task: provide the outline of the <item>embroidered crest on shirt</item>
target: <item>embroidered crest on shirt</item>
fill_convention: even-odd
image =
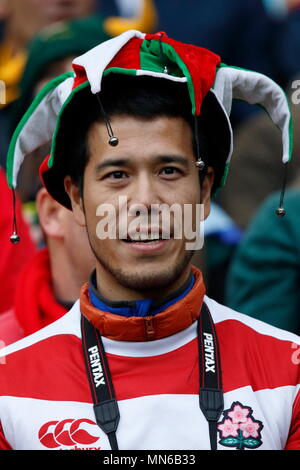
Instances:
[[[254,449],[262,445],[261,432],[263,428],[262,422],[255,419],[254,420],[252,407],[244,406],[239,402],[235,400],[232,404],[230,409],[223,411],[224,418],[218,425],[218,431],[220,439],[219,443],[223,446],[236,448],[238,450],[244,450],[245,448]]]

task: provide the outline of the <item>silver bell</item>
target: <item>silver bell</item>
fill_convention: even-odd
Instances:
[[[10,238],[11,243],[15,244],[19,243],[20,239],[20,238],[15,231]]]
[[[196,167],[200,170],[204,170],[203,169],[205,165],[204,161],[200,159],[201,160],[197,160],[195,163]]]
[[[278,207],[280,208],[277,208],[275,212],[278,217],[284,217],[286,213],[285,209],[282,207]]]
[[[113,136],[111,137],[110,137],[109,141],[109,145],[113,146],[114,147],[118,145],[119,141],[117,137]]]

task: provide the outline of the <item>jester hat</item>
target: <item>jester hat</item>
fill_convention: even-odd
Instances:
[[[243,100],[251,104],[261,105],[267,112],[274,123],[282,132],[283,155],[282,160],[285,164],[290,160],[292,151],[292,121],[288,101],[282,89],[271,79],[259,73],[223,64],[219,56],[206,49],[182,43],[170,38],[164,33],[144,34],[136,30],[130,30],[97,46],[73,61],[74,72],[62,75],[49,82],[38,94],[19,124],[14,133],[9,149],[7,163],[7,177],[9,185],[13,190],[16,186],[18,173],[25,156],[51,140],[51,152],[42,164],[40,172],[44,185],[52,197],[69,209],[70,202],[64,188],[64,177],[67,173],[66,157],[61,153],[56,140],[65,111],[75,96],[88,87],[92,93],[101,97],[102,78],[112,73],[156,77],[186,84],[191,103],[191,114],[202,119],[203,103],[212,111],[210,125],[216,127],[216,137],[221,143],[215,156],[215,171],[214,192],[224,185],[232,153],[232,130],[229,118],[233,99]]]

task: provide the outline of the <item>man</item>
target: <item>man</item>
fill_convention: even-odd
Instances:
[[[16,267],[12,260],[12,253],[18,261],[18,268],[22,267],[21,258],[17,256],[20,250],[26,251],[29,257],[30,252],[23,242],[15,251],[8,239],[7,232],[9,228],[7,221],[3,221],[7,226],[4,233],[5,241],[11,256],[3,256],[3,269],[12,273],[10,277],[6,275],[6,280],[10,279],[10,289],[16,292],[15,304],[7,303],[11,296],[7,289],[7,283],[3,283],[3,302],[7,302],[5,310],[11,309],[0,318],[0,338],[7,345],[32,333],[52,322],[68,311],[78,297],[81,285],[88,279],[88,274],[94,265],[94,259],[89,247],[86,232],[75,223],[72,213],[53,200],[44,189],[37,194],[37,214],[48,248],[38,252],[33,260],[26,268],[19,282],[16,282]],[[22,96],[15,110],[20,119],[37,92],[55,76],[70,71],[72,59],[79,53],[83,53],[109,37],[103,32],[103,20],[99,17],[91,17],[67,23],[62,23],[45,29],[31,44],[27,62],[21,82]],[[37,170],[46,154],[48,144],[36,150],[23,166],[18,185],[18,192],[23,202],[36,199],[37,190],[40,186]],[[49,220],[56,229],[48,231]],[[115,18],[115,24],[122,25],[122,20]],[[68,234],[72,235],[72,244],[68,239]],[[7,187],[8,198],[12,198]],[[10,271],[6,262],[10,262]],[[9,206],[6,198],[4,203]]]
[[[6,104],[11,102],[19,96],[18,86],[26,61],[26,49],[32,38],[51,25],[57,29],[61,29],[60,22],[68,22],[88,17],[95,14],[97,2],[93,0],[0,0],[0,18],[4,23],[4,33],[0,49],[0,79],[6,83]],[[146,28],[151,30],[156,21],[156,11],[152,0],[139,0],[135,5],[132,18],[107,17],[99,28],[99,35],[104,33],[110,36],[119,34],[128,28]]]
[[[22,215],[21,205],[17,197],[17,218],[19,222],[18,226],[18,230],[24,242],[20,246],[13,246],[8,239],[11,234],[11,226],[12,220],[10,207],[11,205],[11,192],[7,184],[4,170],[0,167],[0,228],[1,246],[0,269],[0,319],[12,306],[14,301],[15,285],[19,277],[23,265],[31,260],[36,250],[34,243],[30,235],[29,227]],[[4,339],[1,335],[0,329],[0,340]]]
[[[4,96],[0,101],[0,125],[2,137],[0,143],[0,161],[2,166],[5,166],[5,158],[11,134],[10,131],[10,109],[13,102],[18,98],[20,93],[19,86],[21,77],[26,64],[27,56],[26,50],[30,40],[44,28],[57,22],[70,20],[88,16],[94,13],[95,9],[95,0],[72,0],[67,2],[60,0],[0,0],[0,18],[3,22],[3,28],[0,46],[0,77],[1,93],[5,83]]]
[[[45,66],[48,59],[57,60],[68,53],[71,57],[83,53],[90,36],[85,30],[84,22],[79,21],[95,14],[97,4],[96,0],[0,0],[0,19],[5,20],[2,40],[0,44],[0,94],[2,93],[0,101],[0,122],[2,137],[0,144],[0,162],[5,166],[4,159],[7,152],[10,129],[10,105],[19,97],[24,85],[28,85],[28,81],[20,84],[20,80],[23,74],[27,59],[27,48],[35,35],[42,33],[43,38],[56,35],[56,39],[60,34],[61,40],[61,45],[58,49],[57,54],[53,53],[53,46],[45,44],[45,50],[36,52],[41,58],[32,63],[28,63],[29,69],[25,70],[27,80],[32,81],[33,73],[44,71],[36,69],[40,66]],[[117,35],[129,28],[138,28],[152,30],[156,22],[157,14],[152,0],[139,0],[136,4],[131,18],[113,17],[104,18],[100,15],[90,18],[91,28],[98,27],[98,45],[104,37]],[[81,37],[82,44],[73,38],[77,33]],[[72,22],[67,32],[68,27],[64,22]],[[3,85],[5,83],[5,97],[3,98]],[[35,46],[41,45],[36,43],[32,45],[34,53]],[[69,65],[62,62],[61,67]],[[61,51],[65,47],[65,54]],[[73,48],[70,46],[73,41]],[[93,47],[90,43],[89,48]]]
[[[35,34],[39,33],[42,29],[49,25],[59,21],[66,21],[91,15],[95,9],[95,0],[73,0],[69,2],[64,2],[60,0],[45,0],[41,1],[25,0],[1,0],[1,19],[5,20],[4,35],[0,49],[0,78],[5,81],[7,88],[7,103],[12,102],[18,95],[18,85],[26,60],[25,50],[29,42]]]
[[[300,212],[300,196],[299,185],[287,190],[285,204],[287,211],[287,216],[282,219],[275,219],[270,211],[274,204],[274,200],[278,198],[278,193],[274,193],[265,200],[253,218],[236,252],[230,267],[227,280],[227,303],[231,308],[238,309],[253,317],[278,327],[292,332],[299,335],[300,331],[300,325],[299,308],[300,302],[298,286],[299,282],[299,248],[300,233],[298,219]]]
[[[226,211],[242,229],[246,229],[257,210],[264,200],[274,192],[280,190],[282,182],[282,169],[277,165],[281,155],[281,137],[279,129],[274,127],[265,113],[263,111],[239,126],[235,134],[235,146],[228,183],[221,195],[221,204]],[[293,98],[294,90],[291,86],[287,92],[290,100],[294,126],[294,156],[289,165],[289,170],[286,176],[286,187],[292,186],[299,172],[300,162],[297,157],[300,151],[300,139],[299,135],[300,123],[299,106]],[[265,175],[267,168],[270,172],[267,179]],[[273,223],[280,224],[281,220]],[[251,144],[255,142],[255,147]]]
[[[47,247],[37,251],[35,255],[31,257],[21,272],[20,278],[14,284],[14,302],[10,304],[10,310],[0,316],[0,339],[7,345],[33,333],[58,319],[70,309],[78,297],[81,285],[88,279],[89,275],[95,264],[95,260],[89,246],[86,231],[76,224],[72,213],[52,199],[44,187],[38,191],[36,199],[37,212],[41,229],[43,233]],[[14,265],[3,274],[3,280],[8,271],[13,273]],[[15,248],[10,243],[11,249]],[[9,243],[8,239],[3,241]]]
[[[20,97],[14,104],[11,109],[11,131],[13,131],[35,96],[49,81],[57,76],[72,70],[72,60],[110,37],[104,32],[103,25],[103,20],[101,17],[93,16],[91,17],[69,22],[61,22],[44,29],[42,32],[33,39],[28,50],[28,56],[24,72],[20,81]],[[45,156],[49,150],[47,144],[45,149],[39,147],[23,166],[19,179],[18,192],[23,202],[34,201],[37,191],[40,186],[40,181],[38,175],[38,169]]]
[[[9,154],[8,180],[14,188],[21,159],[54,132],[51,154],[41,167],[41,175],[48,192],[62,204],[72,209],[77,223],[86,229],[97,263],[89,283],[83,286],[79,302],[58,321],[3,351],[0,384],[1,445],[3,449],[256,449],[300,449],[299,404],[299,367],[293,362],[292,345],[300,338],[233,311],[206,297],[201,272],[191,266],[192,251],[201,241],[197,236],[199,203],[203,219],[209,215],[210,196],[220,185],[231,154],[231,130],[227,113],[231,105],[229,95],[265,104],[273,120],[282,128],[285,162],[290,144],[288,132],[290,117],[285,96],[273,82],[261,75],[221,65],[219,57],[207,50],[179,43],[162,34],[146,35],[136,31],[129,31],[74,60],[75,75],[58,78],[40,93],[14,135]],[[169,215],[169,227],[163,215]]]

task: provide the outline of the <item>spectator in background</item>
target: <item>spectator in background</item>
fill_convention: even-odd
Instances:
[[[96,0],[90,0],[39,0],[0,0],[0,18],[4,23],[4,32],[2,42],[0,46],[0,80],[5,81],[7,88],[7,103],[12,102],[18,95],[18,84],[26,62],[26,48],[33,37],[46,27],[54,23],[62,21],[69,21],[89,16],[95,14],[96,8]],[[103,28],[104,31],[111,36],[117,35],[127,29],[134,28],[144,28],[151,31],[156,20],[156,13],[152,0],[139,0],[138,3],[139,8],[133,18],[123,20],[119,18],[107,18]]]
[[[270,58],[272,47],[274,21],[267,13],[262,0],[245,0],[241,1],[231,0],[187,0],[183,2],[179,0],[173,0],[171,9],[170,3],[163,0],[156,0],[160,20],[159,29],[165,30],[170,36],[174,36],[177,40],[184,41],[214,50],[220,55],[225,63],[238,64],[242,67],[256,70],[269,75],[274,75]]]
[[[282,187],[284,170],[281,163],[282,151],[282,144],[279,130],[270,125],[268,115],[262,110],[258,115],[252,117],[241,125],[236,131],[235,146],[228,181],[230,188],[224,187],[220,198],[220,203],[225,210],[242,229],[246,229],[255,212],[265,199],[275,191],[279,191]],[[289,92],[294,126],[294,146],[293,157],[289,165],[287,175],[287,184],[291,186],[300,168],[300,120],[299,105],[295,104]]]
[[[156,16],[152,0],[145,0],[141,2],[143,7],[136,17],[125,19],[117,17],[111,17],[104,20],[99,15],[67,23],[65,22],[56,23],[45,29],[33,39],[29,46],[27,62],[20,83],[21,96],[11,107],[10,113],[11,129],[15,128],[36,94],[49,80],[63,73],[72,71],[72,60],[100,43],[108,39],[113,33],[120,34],[130,26],[134,29],[140,24],[148,25],[151,31],[155,24]],[[34,200],[37,188],[35,183],[38,179],[38,170],[41,160],[33,156],[24,166],[20,180],[19,190],[22,201]],[[43,159],[47,152],[38,152]]]
[[[71,213],[53,200],[44,189],[38,190],[38,167],[47,154],[48,146],[39,149],[28,159],[20,180],[19,190],[23,201],[34,200],[37,192],[37,213],[48,247],[40,251],[31,259],[24,232],[23,226],[19,227],[22,242],[18,248],[10,245],[7,229],[10,225],[5,217],[2,222],[6,224],[4,235],[7,239],[11,259],[24,248],[30,260],[23,272],[19,282],[10,282],[10,301],[3,306],[3,310],[11,309],[0,318],[0,338],[8,344],[32,333],[55,320],[69,309],[73,301],[78,298],[80,288],[93,267],[94,259],[87,241],[86,232],[75,224]],[[72,70],[71,63],[74,57],[83,53],[108,38],[101,17],[97,16],[66,23],[61,22],[44,29],[31,43],[28,57],[21,82],[21,96],[12,109],[15,123],[19,120],[38,91],[50,80],[58,75]],[[154,21],[154,17],[148,7],[151,7],[151,0],[146,0],[147,8],[143,8],[142,17],[136,17],[135,21]],[[119,27],[120,32],[127,27],[129,19],[124,22],[118,18],[110,18],[110,24],[115,28]],[[6,211],[12,213],[12,203],[3,197]],[[6,276],[12,281],[16,281],[15,275],[18,271],[13,263],[11,264],[13,277]],[[27,259],[23,259],[18,255],[18,266],[20,271]],[[3,268],[10,272],[9,267],[3,261]],[[12,308],[13,296],[16,291],[16,297]],[[7,291],[7,286],[3,282],[3,288]],[[21,220],[20,211],[16,216]],[[6,262],[8,257],[2,257]],[[62,291],[62,281],[65,287]],[[8,197],[11,197],[7,188]]]
[[[280,195],[276,192],[266,200],[255,216],[238,248],[229,271],[227,283],[227,306],[253,317],[296,334],[300,334],[300,293],[299,289],[300,275],[300,227],[299,223],[300,213],[300,178],[297,187],[286,192],[285,203],[286,214],[284,218],[275,217],[274,211]]]
[[[215,301],[225,303],[225,292],[227,272],[233,256],[242,236],[242,232],[233,221],[218,204],[212,201],[210,214],[204,223],[204,228],[205,242],[202,250],[195,253],[193,263],[202,270],[206,285],[207,291],[207,295],[212,297]],[[197,259],[201,256],[200,260]]]
[[[11,107],[10,113],[11,129],[15,128],[36,94],[48,81],[61,74],[72,71],[72,61],[74,57],[82,54],[104,40],[109,39],[109,36],[103,31],[103,20],[99,17],[94,16],[86,19],[77,20],[67,23],[63,22],[57,23],[45,29],[33,39],[29,47],[27,62],[20,83],[21,96]],[[24,167],[18,188],[22,201],[34,200],[37,191],[38,171],[39,166],[42,160],[48,152],[48,148],[44,152],[38,151],[38,155],[34,155]]]
[[[131,10],[135,15],[130,18],[116,17],[109,17],[104,19],[100,14],[94,15],[85,19],[81,19],[69,22],[60,22],[44,29],[41,33],[34,37],[29,45],[27,61],[20,82],[20,98],[13,110],[14,120],[11,126],[14,128],[19,120],[27,109],[35,94],[45,83],[56,76],[67,71],[72,71],[71,65],[73,58],[85,52],[101,42],[107,40],[111,36],[118,35],[129,29],[144,29],[151,32],[156,24],[157,18],[156,11],[152,0],[138,0],[138,4],[140,8]],[[38,87],[36,87],[36,81],[40,81]]]
[[[5,100],[4,104],[0,104],[0,129],[1,133],[0,148],[0,164],[5,167],[5,160],[10,137],[9,115],[10,111],[10,105],[19,95],[19,90],[18,86],[26,61],[26,48],[32,37],[48,25],[58,21],[85,16],[92,14],[95,6],[95,0],[71,0],[67,2],[60,0],[0,0],[0,19],[3,23],[2,40],[0,44],[0,81],[5,82]]]
[[[241,67],[252,69],[271,76],[276,80],[280,76],[285,79],[280,83],[286,86],[288,81],[295,72],[295,68],[285,65],[286,58],[282,53],[282,48],[287,53],[292,50],[299,50],[298,32],[300,23],[299,0],[245,0],[241,1],[231,0],[187,0],[183,2],[179,0],[173,0],[170,8],[170,2],[163,0],[156,0],[159,17],[159,24],[158,29],[164,30],[170,35],[181,41],[184,41],[214,50],[220,55],[225,63],[237,64]],[[297,62],[300,55],[290,52],[289,57],[293,63]],[[281,69],[286,69],[286,73]]]
[[[156,0],[159,18],[158,30],[163,30],[178,40],[201,46],[216,51],[225,63],[236,64],[244,68],[258,71],[271,77],[282,86],[285,87],[294,75],[299,61],[299,47],[300,13],[298,9],[299,0],[208,0],[173,0],[170,7],[170,2],[165,0]],[[234,103],[231,119],[235,127],[243,120],[256,113],[257,109],[242,103]]]
[[[63,22],[90,16],[96,13],[96,0],[48,0],[0,0],[0,18],[5,22],[3,39],[0,45],[0,79],[6,83],[6,107],[0,112],[0,126],[2,137],[0,144],[0,161],[4,167],[10,134],[9,115],[11,110],[7,106],[15,100],[20,95],[19,83],[27,61],[27,48],[33,37],[51,24],[52,30],[45,31],[45,36],[62,32],[66,26]],[[96,36],[95,27],[98,26],[98,45],[101,40],[106,40],[108,36],[118,35],[128,29],[144,29],[152,32],[157,20],[156,11],[152,0],[138,0],[136,9],[131,11],[136,14],[131,18],[110,17],[103,19],[99,13],[97,18],[91,19],[90,26],[92,30],[91,35]],[[87,43],[84,36],[86,33],[90,38],[90,34],[85,28],[81,32],[79,27],[77,42],[77,47],[69,51],[69,58],[68,71],[71,64],[71,58],[85,52]],[[74,40],[74,32],[69,39],[65,36],[66,43]],[[52,70],[52,76],[55,72],[60,73],[60,69]],[[88,48],[92,47],[88,43]]]
[[[21,231],[22,243],[16,246],[11,245],[7,231],[12,225],[6,220],[2,220],[6,227],[4,243],[8,245],[10,254],[10,266],[5,265],[6,278],[11,280],[10,303],[6,305],[6,312],[0,318],[0,339],[8,344],[28,335],[56,319],[68,310],[73,300],[77,298],[82,282],[86,280],[92,264],[92,255],[86,241],[86,234],[84,230],[78,230],[78,226],[72,222],[73,215],[53,201],[44,190],[40,190],[37,197],[38,215],[44,237],[48,247],[37,252],[34,257],[28,254],[26,260],[17,255],[22,249],[26,249],[26,239]],[[60,22],[47,28],[32,42],[21,82],[21,96],[11,109],[16,120],[20,119],[20,115],[42,86],[57,75],[71,70],[72,57],[84,52],[108,37],[103,31],[101,18],[92,17],[68,23]],[[39,163],[45,156],[48,149],[47,145],[33,154],[24,172],[20,192],[23,201],[34,200],[40,184],[36,184]],[[74,262],[71,251],[63,248],[66,237],[71,248],[83,254],[84,258],[80,259],[81,267]],[[72,279],[70,268],[75,276],[75,282],[70,282],[63,294],[60,288],[61,276]],[[6,210],[12,218],[11,195],[7,187]],[[22,273],[19,281],[15,277],[16,267],[11,261],[18,258],[18,268]],[[6,276],[10,271],[13,276]],[[20,212],[16,217],[20,220]]]
[[[22,217],[20,204],[18,198],[16,206],[17,212],[18,230],[19,234],[22,239],[22,243],[15,246],[9,241],[12,234],[12,224],[13,220],[12,209],[12,194],[7,184],[4,171],[0,167],[0,244],[1,248],[0,265],[0,316],[12,306],[14,299],[15,284],[19,277],[22,266],[30,260],[33,256],[35,251],[35,247],[29,232],[29,227]],[[1,339],[1,331],[0,338]]]
[[[230,191],[225,187],[220,200],[221,205],[241,228],[245,229],[261,203],[272,193],[281,189],[283,176],[283,169],[279,164],[281,157],[281,143],[279,130],[269,125],[268,116],[262,111],[240,125],[236,132],[235,147],[229,177]],[[285,84],[287,93],[290,97],[290,101],[294,124],[294,147],[293,158],[289,165],[287,177],[287,184],[292,184],[300,168],[300,136],[299,132],[300,122],[299,105],[294,102],[292,97],[294,90],[292,86],[292,81],[300,77],[300,43],[299,39],[300,21],[300,0],[264,0],[263,2],[270,17],[278,21],[278,30],[275,37],[274,50],[276,50],[276,58],[275,62],[278,79]]]
[[[93,14],[95,6],[95,0],[71,0],[67,2],[60,0],[0,0],[1,4],[1,19],[5,22],[4,27],[4,34],[0,48],[0,80],[5,81],[7,89],[7,103],[12,102],[18,95],[18,84],[24,67],[26,62],[26,48],[32,37],[48,25],[58,21],[75,19]]]
[[[273,9],[277,4],[277,8],[281,6],[281,14],[279,9],[278,16],[284,19],[279,24],[279,30],[277,36],[275,46],[276,52],[276,69],[278,78],[283,85],[287,85],[289,81],[299,74],[300,70],[300,43],[299,39],[300,21],[300,0],[264,0],[265,5],[269,4],[269,10],[273,5]]]
[[[9,305],[10,310],[0,317],[0,339],[7,344],[14,342],[36,331],[54,321],[67,312],[78,297],[82,284],[88,280],[89,275],[95,264],[94,257],[90,249],[85,229],[80,227],[76,224],[72,213],[59,204],[42,187],[37,194],[37,207],[40,224],[48,247],[40,250],[32,257],[23,270],[18,280],[15,278],[16,268],[14,264],[10,266],[6,265],[5,274],[1,276],[1,285],[10,272],[15,294],[14,303]],[[20,251],[26,249],[26,239],[22,238],[22,242],[16,247],[12,247],[10,251],[10,263]],[[6,244],[10,244],[9,237]]]

